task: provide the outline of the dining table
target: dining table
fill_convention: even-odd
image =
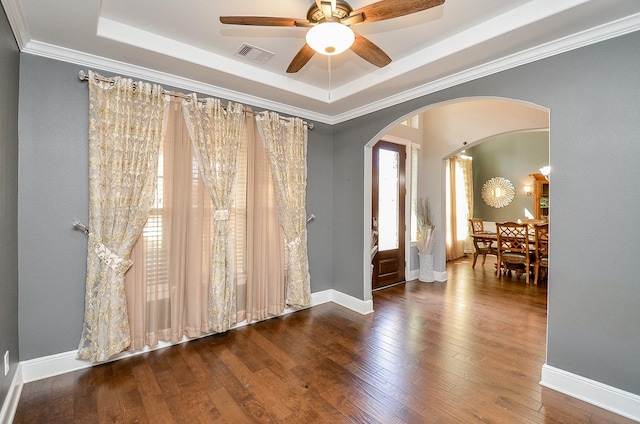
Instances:
[[[493,241],[497,242],[497,233],[495,232],[489,231],[485,231],[483,232],[475,232],[477,233],[471,235],[473,238],[478,240],[487,242],[492,241]],[[530,244],[535,245],[535,236],[534,234],[530,232],[528,236],[529,245]]]

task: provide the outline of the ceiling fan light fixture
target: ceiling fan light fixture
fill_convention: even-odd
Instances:
[[[324,22],[310,28],[306,35],[306,42],[312,49],[321,54],[326,55],[337,55],[349,49],[355,40],[355,33],[347,26],[337,22]]]

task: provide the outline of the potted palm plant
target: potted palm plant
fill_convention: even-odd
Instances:
[[[418,200],[417,211],[417,245],[419,260],[419,281],[424,282],[434,282],[433,260],[434,235],[435,227],[432,221],[432,217],[429,204],[428,199],[423,200]]]

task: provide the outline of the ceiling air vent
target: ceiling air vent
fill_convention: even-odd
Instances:
[[[274,53],[265,50],[246,43],[244,43],[235,54],[236,55],[250,60],[258,63],[262,64],[269,60],[270,58],[274,56]]]

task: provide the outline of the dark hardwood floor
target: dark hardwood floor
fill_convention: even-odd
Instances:
[[[453,262],[448,265],[449,281],[430,284],[411,282],[374,292],[374,314],[365,316],[331,303],[217,335],[24,385],[14,423],[310,423],[631,423],[632,421],[538,385],[545,356],[546,313],[546,284],[526,285],[523,278],[495,279],[491,257],[483,268],[479,263],[474,271],[468,258]]]

